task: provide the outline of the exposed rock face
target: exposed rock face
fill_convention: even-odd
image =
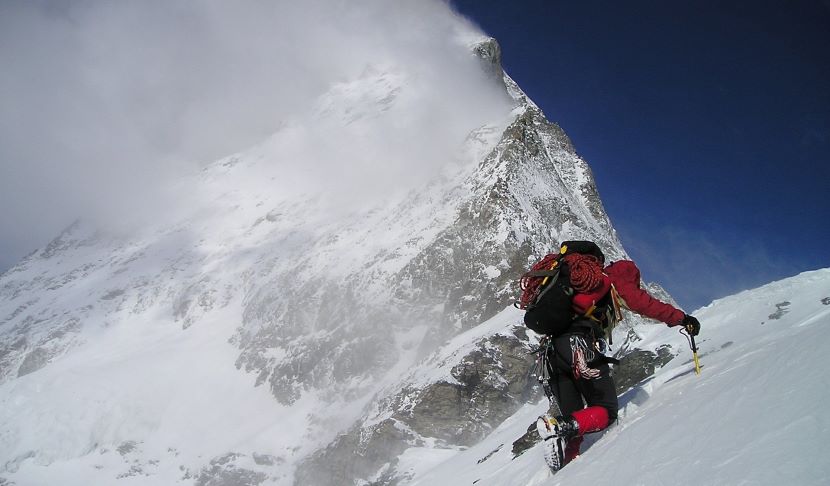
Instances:
[[[535,378],[529,375],[528,371],[532,366],[535,357],[530,352],[526,337],[495,335],[477,344],[476,349],[463,358],[450,372],[455,382],[439,381],[420,390],[404,391],[393,400],[394,417],[422,436],[436,438],[450,444],[466,446],[473,445],[496,426],[513,413],[524,402],[538,397]]]
[[[619,394],[640,383],[644,380],[653,375],[655,370],[663,366],[674,358],[670,346],[663,346],[658,348],[655,352],[647,350],[637,349],[631,351],[623,356],[620,360],[619,365],[615,365],[612,370],[612,374]]]
[[[525,433],[519,438],[512,443],[511,450],[514,458],[520,455],[541,441],[537,429],[536,424],[532,423],[528,427]]]
[[[502,55],[500,46],[496,40],[492,38],[481,42],[473,46],[473,52],[481,59],[485,70],[499,83],[503,83],[504,74],[502,69],[501,60]]]
[[[340,436],[324,450],[317,454],[295,473],[295,485],[310,484],[321,486],[348,484],[349,478],[369,478],[375,476],[382,467],[392,461],[410,446],[417,446],[422,444],[414,433],[408,430],[394,419],[386,419],[376,424],[365,427],[355,426],[347,433]],[[387,484],[394,484],[395,479]]]
[[[452,357],[443,361],[444,366],[450,366],[449,376],[425,384],[416,382],[405,384],[400,392],[382,401],[380,407],[388,417],[377,423],[373,419],[366,425],[353,428],[300,466],[295,484],[317,484],[321,486],[341,484],[341,478],[387,478],[375,484],[397,484],[403,477],[394,473],[394,466],[398,455],[410,446],[420,446],[429,441],[451,446],[470,446],[477,442],[525,403],[538,400],[540,393],[536,380],[529,373],[535,358],[531,351],[532,345],[526,331],[519,326],[506,333],[492,335],[475,342],[470,351],[461,357]]]
[[[202,469],[194,484],[197,486],[257,486],[263,483],[267,478],[266,474],[242,468],[235,465],[233,461],[241,456],[238,454],[230,453],[226,455],[210,461],[209,465]]]

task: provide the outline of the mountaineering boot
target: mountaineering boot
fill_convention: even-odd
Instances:
[[[537,421],[537,430],[544,443],[544,451],[545,461],[553,472],[556,472],[564,466],[566,462],[566,449],[569,440],[579,435],[579,426],[577,421],[573,417],[569,416],[565,417],[561,416],[554,417],[547,415],[542,415]]]

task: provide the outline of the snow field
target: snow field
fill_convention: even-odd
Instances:
[[[826,357],[830,349],[830,268],[804,274],[720,300],[696,312],[703,326],[698,341],[703,368],[700,376],[695,376],[688,347],[651,379],[622,395],[619,423],[587,440],[582,455],[554,476],[547,471],[539,444],[513,460],[510,446],[546,407],[545,401],[523,408],[480,443],[464,451],[407,451],[400,466],[416,473],[411,485],[464,484],[514,486],[583,484],[670,485],[775,485],[779,484],[820,485],[830,482],[830,464],[822,447],[830,440],[830,421],[823,409],[830,397],[830,379],[826,375]],[[647,338],[653,343],[677,341],[676,331],[666,328]],[[649,342],[637,343],[648,348]]]

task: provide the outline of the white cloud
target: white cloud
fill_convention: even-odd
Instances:
[[[317,171],[369,185],[422,177],[443,164],[442,155],[466,131],[503,105],[495,86],[458,39],[475,35],[475,29],[440,0],[287,1],[119,2],[91,0],[79,2],[5,2],[0,5],[0,168],[0,259],[16,258],[43,243],[74,218],[123,203],[141,204],[167,179],[262,140],[288,120],[305,122],[326,97],[354,95],[336,91],[376,70],[398,72],[408,89],[394,101],[393,115],[378,116],[378,121],[345,124],[318,147]],[[355,174],[378,178],[370,183]]]

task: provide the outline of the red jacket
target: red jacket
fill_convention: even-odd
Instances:
[[[640,287],[640,272],[636,265],[631,261],[622,260],[611,264],[604,269],[604,273],[608,276],[622,299],[625,307],[637,313],[647,317],[659,320],[671,326],[680,324],[685,316],[684,312],[668,304],[655,299]]]

